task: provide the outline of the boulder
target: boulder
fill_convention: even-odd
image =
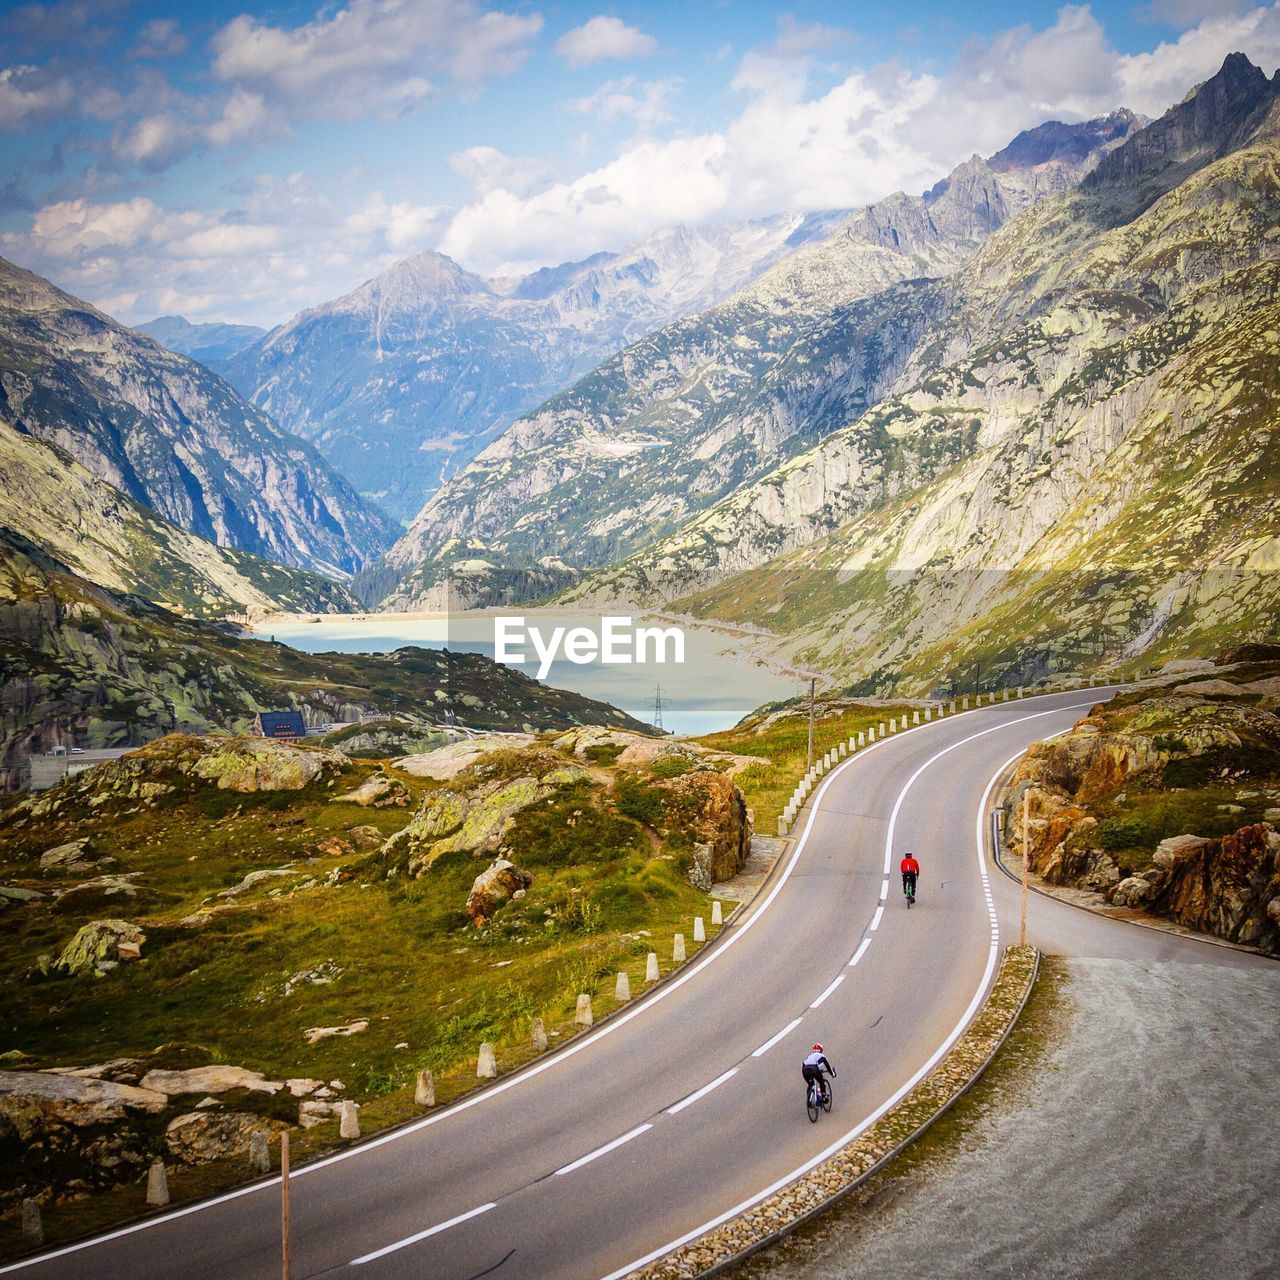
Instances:
[[[114,859],[108,858],[96,851],[88,836],[50,848],[39,856],[39,869],[46,874],[81,874],[92,871],[99,866],[113,863]]]
[[[1156,888],[1152,882],[1142,877],[1131,876],[1121,880],[1115,887],[1110,898],[1112,905],[1120,907],[1143,907],[1155,896]]]
[[[254,1134],[267,1129],[281,1131],[291,1127],[282,1122],[243,1112],[217,1113],[197,1111],[180,1115],[170,1122],[165,1133],[165,1142],[172,1156],[187,1163],[201,1163],[225,1157],[248,1154]]]
[[[100,975],[116,965],[119,959],[119,943],[136,944],[140,949],[147,937],[138,925],[119,919],[106,919],[91,922],[80,928],[55,962],[55,967],[70,975],[77,975],[91,972]]]
[[[384,773],[375,773],[353,790],[334,797],[333,802],[354,803],[363,807],[381,808],[395,806],[403,807],[409,803],[411,794],[403,782]]]
[[[1172,867],[1183,857],[1192,855],[1211,842],[1206,838],[1190,834],[1185,834],[1167,838],[1158,843],[1152,859],[1160,868],[1167,869]]]
[[[42,900],[46,895],[40,891],[15,885],[0,885],[0,908],[9,903],[25,903]]]
[[[666,822],[691,836],[696,845],[707,846],[695,863],[705,891],[713,883],[730,879],[741,870],[749,855],[753,829],[752,817],[741,791],[729,777],[712,770],[700,770],[651,784],[663,793]]]
[[[274,878],[289,876],[294,874],[293,870],[289,868],[263,869],[247,873],[239,883],[219,892],[217,896],[221,898],[231,898],[239,896]]]
[[[280,1082],[269,1080],[260,1073],[236,1066],[212,1064],[185,1070],[150,1070],[140,1081],[140,1088],[169,1095],[200,1094],[216,1095],[235,1089],[243,1089],[274,1094],[285,1086]]]
[[[240,738],[231,740],[210,740],[212,747],[194,761],[190,770],[198,777],[214,782],[219,789],[247,793],[266,791],[299,790],[326,776],[333,776],[341,772],[347,760],[340,753],[326,748],[300,747],[268,739]]]
[[[475,879],[467,900],[465,911],[475,925],[481,925],[491,918],[498,908],[513,897],[518,891],[527,889],[533,882],[532,875],[504,859],[499,859]]]
[[[131,882],[136,873],[127,873],[123,875],[102,875],[55,892],[55,909],[60,912],[87,912],[99,904],[110,905],[116,900],[135,899],[138,895],[138,887]]]

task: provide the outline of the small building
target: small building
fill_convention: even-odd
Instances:
[[[48,790],[67,777],[74,776],[97,764],[118,758],[134,748],[85,749],[57,746],[42,755],[29,756],[25,782],[28,789],[36,792]]]
[[[259,712],[255,717],[255,732],[261,737],[284,742],[298,742],[306,737],[306,727],[301,712],[295,711]]]

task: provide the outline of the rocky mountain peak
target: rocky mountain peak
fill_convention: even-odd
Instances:
[[[1130,188],[1141,192],[1145,202],[1178,184],[1195,169],[1233,149],[1258,122],[1269,105],[1280,93],[1280,73],[1272,80],[1242,53],[1229,54],[1217,74],[1191,90],[1185,98],[1109,154],[1082,183],[1087,189]]]

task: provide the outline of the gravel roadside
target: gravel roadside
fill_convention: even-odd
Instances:
[[[1062,961],[1065,1001],[1054,1041],[1021,1080],[1005,1088],[999,1106],[986,1111],[960,1145],[891,1183],[867,1204],[836,1210],[818,1227],[750,1262],[743,1274],[761,1280],[838,1280],[871,1274],[882,1277],[1123,1277],[1127,1280],[1273,1276],[1280,1249],[1280,1150],[1276,1142],[1276,1070],[1280,1055],[1280,970],[1234,970],[1216,966],[1073,959]]]

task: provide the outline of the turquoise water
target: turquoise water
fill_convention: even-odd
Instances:
[[[661,686],[663,727],[672,732],[698,734],[728,728],[761,704],[800,694],[808,683],[753,664],[749,659],[737,657],[732,637],[701,630],[684,629],[684,662],[651,660],[630,665],[580,664],[557,657],[545,677],[545,683],[613,704],[641,720],[653,722],[655,691]],[[492,617],[469,614],[465,619],[417,618],[394,614],[372,614],[360,616],[323,616],[315,622],[272,620],[256,628],[255,635],[268,636],[306,652],[388,652],[404,646],[443,647],[495,656]],[[592,618],[529,614],[527,624],[539,627],[546,642],[555,626],[576,627],[592,623]],[[527,662],[513,666],[536,679],[539,663],[528,645]]]

